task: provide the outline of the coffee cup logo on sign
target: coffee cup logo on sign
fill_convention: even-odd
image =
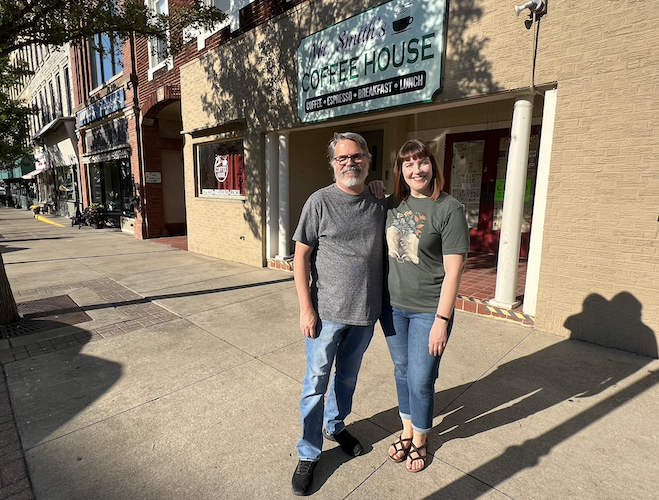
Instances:
[[[228,164],[228,155],[217,155],[215,159],[214,168],[214,173],[216,178],[219,182],[223,182],[227,179],[229,171]]]
[[[414,2],[410,2],[408,3],[402,4],[396,7],[394,11],[395,16],[399,19],[393,21],[392,26],[395,33],[400,33],[406,31],[410,27],[414,20],[414,18],[408,15],[410,11],[410,9]]]

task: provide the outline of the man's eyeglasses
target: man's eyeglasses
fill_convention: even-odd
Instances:
[[[334,157],[333,159],[338,165],[343,166],[347,164],[350,159],[355,163],[358,164],[362,163],[366,155],[361,153],[357,154],[351,155],[343,155]]]

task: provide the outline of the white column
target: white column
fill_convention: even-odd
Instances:
[[[536,312],[539,277],[543,239],[544,224],[545,220],[548,189],[548,184],[555,118],[557,98],[557,89],[546,91],[544,98],[543,114],[537,175],[534,199],[533,216],[533,224],[531,230],[530,242],[524,298],[523,312],[531,316],[535,316]]]
[[[510,146],[508,158],[505,189],[499,247],[495,298],[489,301],[490,305],[501,308],[510,309],[517,307],[520,302],[516,300],[516,289],[525,191],[534,94],[529,92],[517,97],[514,106]]]
[[[278,238],[278,253],[277,258],[282,259],[290,256],[289,243],[290,238],[289,217],[289,156],[288,133],[280,133],[278,142],[279,148],[279,202],[278,219],[279,223]]]
[[[279,217],[279,172],[278,135],[275,131],[266,135],[265,141],[266,145],[265,155],[266,175],[266,258],[273,258],[277,255],[278,249]]]

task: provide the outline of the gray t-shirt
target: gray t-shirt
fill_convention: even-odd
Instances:
[[[374,324],[381,312],[382,301],[384,250],[384,224],[386,217],[387,200],[377,200],[366,187],[360,195],[350,195],[333,184],[314,192],[305,203],[293,240],[315,248],[311,257],[311,297],[313,305],[320,318],[329,321],[348,325],[363,326]]]

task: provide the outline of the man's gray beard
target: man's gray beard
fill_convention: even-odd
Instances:
[[[358,170],[348,171],[353,172],[360,174],[358,176],[350,175],[343,174],[339,169],[338,174],[335,170],[334,174],[335,180],[339,178],[341,183],[345,186],[351,188],[359,185],[363,183],[368,175],[368,171],[360,166]]]

